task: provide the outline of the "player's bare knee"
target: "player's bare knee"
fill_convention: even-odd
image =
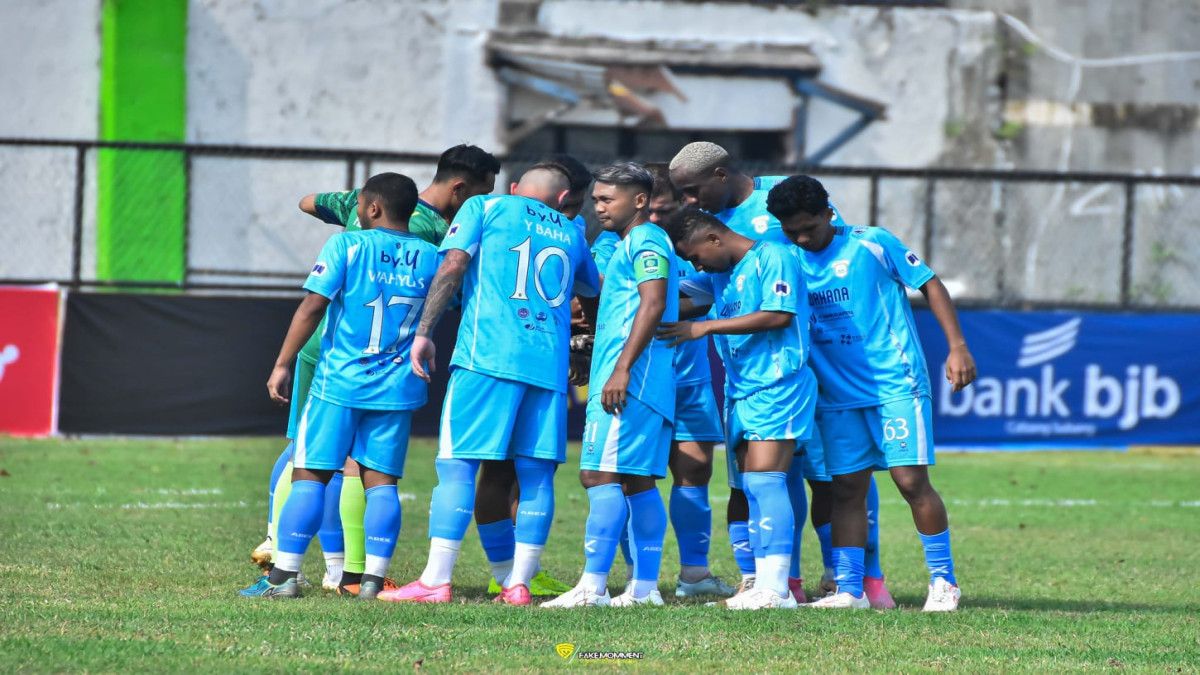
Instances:
[[[925,467],[897,467],[890,470],[893,480],[904,499],[909,503],[918,502],[936,494],[929,480],[928,473]]]
[[[835,476],[831,484],[830,495],[835,505],[864,503],[869,490],[870,478],[869,472],[858,472],[858,473]]]

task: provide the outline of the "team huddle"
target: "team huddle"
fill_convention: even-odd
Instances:
[[[946,288],[923,261],[883,227],[847,227],[820,182],[807,176],[753,178],[740,172],[722,147],[704,142],[685,145],[669,164],[615,163],[590,172],[574,158],[558,154],[528,168],[503,196],[491,195],[500,162],[474,145],[447,149],[430,186],[420,193],[411,179],[391,172],[371,177],[359,191],[310,195],[300,209],[346,230],[327,241],[304,285],[307,295],[296,312],[267,385],[272,399],[291,405],[290,443],[272,471],[269,535],[253,556],[267,573],[240,594],[249,597],[301,597],[303,555],[317,536],[326,559],[325,588],[360,598],[399,602],[450,603],[454,566],[473,518],[490,565],[495,602],[527,606],[535,596],[555,596],[540,607],[663,605],[659,582],[666,530],[673,527],[679,547],[678,597],[710,596],[727,609],[895,607],[879,564],[876,471],[887,470],[911,509],[930,573],[925,611],[954,611],[959,603],[946,508],[932,484],[931,382],[905,288],[922,292],[951,346],[944,373],[956,391],[972,382],[976,371]],[[426,566],[419,578],[401,587],[386,577],[402,524],[397,481],[403,476],[412,412],[427,403],[427,386],[441,362],[431,335],[445,311],[462,311],[441,416]],[[539,566],[555,512],[554,474],[566,457],[568,386],[587,384],[588,394],[579,475],[589,501],[582,574],[573,588],[552,578]],[[732,586],[710,572],[710,479],[719,443],[725,444],[729,479],[728,532],[742,580]],[[800,535],[807,515],[820,541],[825,570],[809,604],[800,571]],[[724,411],[717,409],[706,339],[711,335],[724,366]],[[607,583],[619,550],[630,573],[622,594],[610,596]],[[602,231],[589,246],[581,211],[589,189]],[[673,480],[667,504],[656,486],[669,473]]]

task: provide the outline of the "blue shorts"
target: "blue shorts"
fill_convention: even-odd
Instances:
[[[730,488],[741,489],[741,477],[736,464],[736,449],[745,440],[806,440],[811,437],[815,428],[814,415],[817,392],[816,380],[806,368],[774,386],[760,390],[743,399],[726,399],[726,426],[727,465]]]
[[[443,405],[440,430],[438,459],[507,460],[518,456],[551,460],[561,463],[566,462],[567,394],[519,382],[492,377],[456,367],[451,374]]]
[[[581,470],[600,471],[661,478],[666,476],[672,433],[671,422],[642,402],[632,397],[627,397],[627,407],[618,415],[610,415],[603,410],[600,394],[588,399],[580,465]]]
[[[294,468],[317,470],[342,470],[348,456],[366,468],[397,477],[402,477],[407,453],[412,414],[412,410],[369,410],[345,407],[318,399],[310,394],[300,415],[293,458]]]
[[[814,423],[811,438],[797,443],[797,456],[795,460],[802,463],[803,478],[810,481],[821,482],[831,482],[832,478],[827,472],[825,465],[824,449],[819,427]]]
[[[710,382],[695,385],[679,387],[677,391],[673,432],[673,441],[721,441],[725,440],[715,396]]]
[[[890,402],[877,406],[843,410],[824,410],[818,413],[817,419],[824,445],[826,468],[830,476],[844,475],[871,468],[878,470],[901,466],[923,466],[935,464],[932,436],[932,408],[930,396],[921,396],[912,399]]]

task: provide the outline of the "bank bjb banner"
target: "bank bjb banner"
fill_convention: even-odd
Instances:
[[[933,379],[934,434],[938,443],[946,445],[1105,446],[1114,447],[1142,444],[1173,444],[1200,445],[1200,316],[1035,312],[960,311],[963,331],[978,365],[978,380],[964,391],[952,394],[943,374],[947,343],[936,320],[928,310],[915,315]]]
[[[44,436],[54,433],[56,429],[59,341],[60,293],[56,286],[43,287],[0,287],[0,433],[28,436]]]

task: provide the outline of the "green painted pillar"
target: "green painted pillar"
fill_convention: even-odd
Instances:
[[[185,141],[187,0],[103,0],[100,111],[100,133],[103,141],[181,142]],[[184,153],[178,151],[103,149],[97,156],[97,277],[102,280],[176,282],[184,280],[186,264],[186,177]]]

